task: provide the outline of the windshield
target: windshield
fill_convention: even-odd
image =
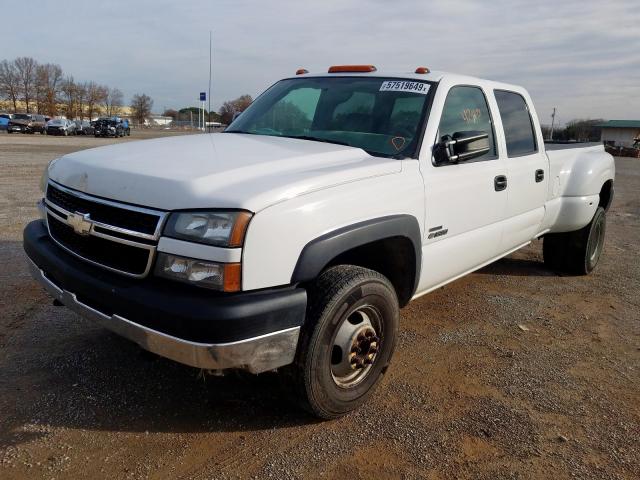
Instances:
[[[29,120],[31,119],[31,115],[25,114],[14,114],[14,119],[23,120]]]
[[[50,125],[60,125],[64,124],[64,121],[60,119],[54,119],[49,122]]]
[[[244,133],[307,139],[347,145],[363,149],[372,155],[401,158],[414,156],[427,106],[427,99],[431,84],[427,82],[377,77],[366,78],[356,77],[312,77],[282,80],[274,85],[261,96],[227,128],[226,133]]]

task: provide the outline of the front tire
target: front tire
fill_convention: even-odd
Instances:
[[[318,417],[324,419],[338,418],[359,407],[369,398],[387,370],[395,347],[399,322],[399,304],[394,288],[386,277],[377,272],[357,266],[343,265],[331,268],[322,273],[310,290],[306,325],[300,339],[296,361],[290,368],[293,375],[298,397],[303,407]]]
[[[579,275],[589,274],[596,266],[603,251],[606,228],[606,215],[603,207],[598,207],[590,223],[582,229],[572,232],[549,234],[545,235],[543,242],[543,255],[545,265],[553,270],[566,272]]]

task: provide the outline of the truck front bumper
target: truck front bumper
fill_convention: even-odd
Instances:
[[[149,277],[143,280],[126,278],[88,264],[62,250],[50,237],[42,219],[28,224],[24,232],[24,248],[27,254],[32,275],[55,299],[82,316],[136,343],[146,350],[193,367],[216,370],[241,369],[254,373],[260,373],[290,364],[294,360],[301,326],[304,321],[306,308],[306,292],[299,288],[285,288],[268,291],[236,294],[220,294],[195,287],[185,286]]]

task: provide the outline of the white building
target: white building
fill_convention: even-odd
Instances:
[[[145,120],[145,124],[146,124],[150,126],[165,126],[169,125],[173,121],[173,117],[159,115],[151,114],[147,120]]]
[[[621,147],[633,147],[636,139],[640,141],[640,120],[610,120],[597,126],[602,127],[601,140],[604,144]]]

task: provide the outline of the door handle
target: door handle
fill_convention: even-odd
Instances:
[[[543,181],[544,179],[544,170],[540,169],[539,169],[535,171],[535,181],[538,183]]]
[[[506,189],[507,187],[507,177],[504,175],[499,175],[494,178],[494,187],[495,191],[502,191]]]

